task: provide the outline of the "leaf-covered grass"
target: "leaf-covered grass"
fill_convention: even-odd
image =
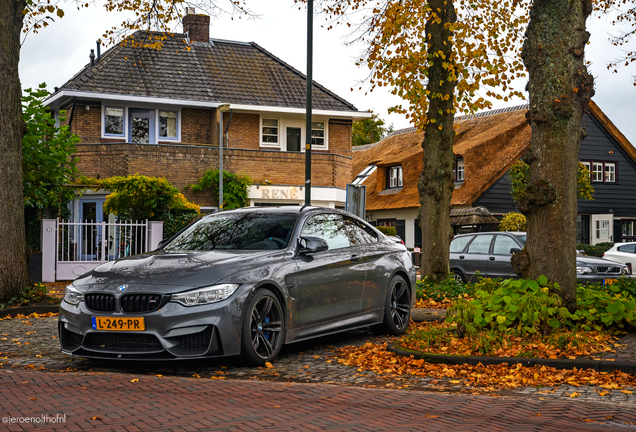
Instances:
[[[416,307],[425,308],[449,308],[457,298],[469,298],[473,295],[475,290],[473,284],[461,284],[454,280],[451,274],[446,280],[438,283],[428,281],[426,278],[417,282],[416,293]]]

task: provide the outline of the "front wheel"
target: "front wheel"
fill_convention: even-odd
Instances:
[[[452,269],[451,272],[453,278],[456,282],[460,284],[464,284],[465,282],[464,276],[463,275],[461,271],[456,269]]]
[[[388,288],[385,304],[384,319],[383,323],[374,329],[376,333],[388,333],[394,335],[400,335],[405,333],[409,323],[411,309],[410,294],[410,289],[404,278],[396,274],[391,281]]]
[[[249,362],[261,367],[266,362],[274,360],[280,352],[284,336],[284,316],[280,302],[274,293],[266,289],[259,289],[249,301],[245,313],[243,320],[241,344],[243,357]]]

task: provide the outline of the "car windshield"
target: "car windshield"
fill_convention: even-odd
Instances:
[[[164,247],[165,251],[204,251],[220,249],[227,250],[275,250],[287,248],[297,218],[297,214],[292,214],[245,212],[223,213],[205,218],[194,224]]]
[[[525,233],[523,234],[515,234],[515,236],[524,246],[526,243],[526,235]]]

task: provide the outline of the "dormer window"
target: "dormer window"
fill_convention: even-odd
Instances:
[[[398,188],[403,187],[403,173],[402,166],[389,167],[388,171],[387,188]]]
[[[464,162],[463,158],[457,158],[455,162],[455,182],[463,182],[464,180],[464,176],[465,172],[464,167]]]

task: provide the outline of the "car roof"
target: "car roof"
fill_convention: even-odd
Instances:
[[[508,234],[516,236],[526,235],[526,232],[516,231],[518,232],[510,231],[490,231],[486,232],[478,232],[459,234],[455,236],[455,238],[460,237],[472,235],[485,235],[504,234]]]

